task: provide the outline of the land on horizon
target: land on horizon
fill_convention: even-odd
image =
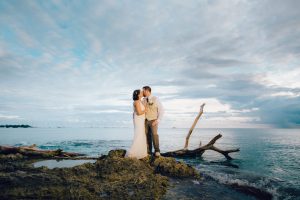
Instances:
[[[11,125],[5,124],[7,125],[0,125],[0,128],[34,128],[32,126],[28,125],[20,124],[22,125]]]

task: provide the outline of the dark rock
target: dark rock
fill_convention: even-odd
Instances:
[[[27,160],[18,154],[0,155],[0,191],[2,199],[161,199],[166,192],[169,185],[169,177],[198,177],[199,175],[195,169],[183,162],[177,161],[173,158],[169,158],[161,157],[157,158],[147,157],[143,159],[137,159],[125,157],[126,150],[120,149],[109,151],[107,156],[102,156],[94,163],[88,163],[70,168],[59,168],[49,169],[45,167],[36,168]]]
[[[109,151],[108,155],[109,157],[113,157],[124,158],[125,154],[126,154],[126,150],[122,149],[115,149],[117,150],[113,150]]]
[[[175,160],[176,159],[162,157],[154,159],[150,157],[142,159],[125,158],[125,150],[120,149],[110,151],[107,156],[102,156],[94,163],[88,163],[70,168],[59,168],[49,169],[45,167],[35,168],[24,159],[8,159],[5,156],[5,161],[0,158],[0,191],[2,199],[98,199],[161,199],[166,192],[169,185],[169,180],[168,176],[185,177],[197,175],[191,167]]]
[[[4,155],[6,154],[0,154],[0,160],[2,161],[7,160],[5,161],[14,160],[19,160],[24,158],[24,156],[22,154],[18,153],[14,154],[10,154]]]
[[[233,187],[236,190],[241,192],[255,197],[260,200],[272,200],[273,198],[272,194],[268,192],[261,189],[250,186],[242,185],[240,185],[236,183],[229,186]]]
[[[160,173],[160,174],[169,176],[174,177],[191,177],[200,178],[200,174],[198,173],[196,169],[189,165],[188,165],[181,161],[177,161],[173,158],[167,157],[158,157],[152,162],[152,166],[153,166],[156,172],[156,173]]]

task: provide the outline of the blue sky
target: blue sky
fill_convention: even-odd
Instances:
[[[267,127],[294,128],[300,126],[300,1],[259,0],[245,1],[241,0],[219,1],[214,0],[186,1],[90,1],[27,1],[1,0],[0,6],[0,124],[30,124],[36,126],[71,126],[78,127],[99,126],[132,126],[132,102],[131,98],[133,90],[149,84],[155,95],[159,96],[166,110],[161,127],[190,127],[202,103],[206,102],[205,112],[197,127]]]

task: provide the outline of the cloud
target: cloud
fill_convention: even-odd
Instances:
[[[90,1],[49,1],[45,2],[35,1],[25,2],[4,0],[0,2],[0,111],[7,116],[22,116],[22,120],[34,125],[77,125],[118,126],[131,125],[132,104],[131,99],[132,91],[145,85],[151,85],[154,93],[160,97],[166,107],[166,117],[163,126],[177,126],[188,127],[195,116],[202,101],[207,103],[207,112],[203,120],[211,127],[225,126],[230,127],[296,127],[300,125],[298,111],[300,84],[299,80],[300,24],[299,2],[295,0],[281,1],[252,1],[232,0],[228,2],[220,1],[151,1],[146,2]],[[19,118],[10,118],[17,123]]]
[[[0,119],[5,119],[3,120],[8,119],[20,119],[20,116],[10,115],[6,115],[0,114]]]

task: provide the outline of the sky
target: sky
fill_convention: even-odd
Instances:
[[[300,128],[300,0],[231,0],[225,1],[219,0],[126,1],[109,0],[105,1],[81,0],[76,1],[0,0],[0,124],[26,124],[41,127],[132,127],[132,92],[146,85],[152,86],[152,94],[159,97],[165,109],[165,114],[159,127],[190,127],[199,110],[201,104],[206,103],[204,113],[197,126],[207,128]]]

